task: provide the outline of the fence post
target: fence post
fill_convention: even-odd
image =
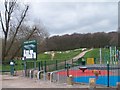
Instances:
[[[46,61],[44,61],[45,72],[47,72],[46,67]]]
[[[66,59],[65,61],[65,70],[66,68]]]
[[[109,62],[107,62],[107,81],[108,79],[107,83],[107,87],[109,87]]]
[[[41,73],[45,72],[42,70],[40,71],[38,71],[37,76],[37,78],[38,80],[42,78],[42,77]]]
[[[56,71],[58,69],[57,66],[57,59],[56,62]]]
[[[43,62],[41,60],[41,68],[43,71]]]
[[[72,60],[72,68],[73,66],[73,58]]]
[[[67,64],[67,77],[69,77],[69,64]]]
[[[41,67],[40,69],[40,64],[42,63],[38,62],[38,71],[40,71]]]
[[[25,64],[27,64],[25,60],[24,62],[24,75],[26,78],[27,70],[27,65]]]

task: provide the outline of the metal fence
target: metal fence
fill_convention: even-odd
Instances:
[[[26,62],[26,68],[27,70],[32,69],[34,69],[36,64],[36,68],[38,71],[43,70],[45,71],[45,73],[51,72],[55,72],[53,74],[53,81],[56,82],[63,83],[67,83],[67,74],[69,69],[69,75],[73,75],[73,82],[76,83],[83,83],[88,84],[89,82],[89,78],[96,78],[95,75],[92,74],[90,76],[90,72],[91,74],[94,69],[95,70],[101,71],[102,74],[98,76],[98,80],[97,78],[96,83],[98,85],[109,86],[107,87],[112,86],[114,86],[112,87],[116,86],[116,83],[119,82],[120,82],[120,62],[119,62],[116,64],[110,64],[112,63],[108,64],[104,63],[105,64],[94,63],[96,64],[90,65],[86,64],[85,66],[82,65],[81,59],[77,60],[76,59],[72,59],[67,61],[65,60],[55,60],[39,61],[39,60],[35,62],[31,61]],[[24,70],[24,62],[17,61],[15,64],[16,64],[14,68],[15,68],[16,72],[18,70]],[[6,71],[10,72],[10,66],[8,61],[7,63],[3,64],[3,68],[2,66],[3,71]],[[81,71],[80,68],[81,67],[87,67],[87,70],[84,72]],[[63,72],[63,74],[59,74],[59,72]]]
[[[79,67],[83,67],[83,66],[81,66],[79,66],[71,68],[71,72],[73,69],[75,74],[74,77],[74,82],[80,83],[84,83],[88,84],[89,83],[89,79],[92,78],[96,78],[96,83],[97,85],[101,85],[109,87],[110,85],[110,87],[114,86],[113,87],[117,85],[117,82],[120,82],[120,66],[119,66],[120,64],[115,65],[117,64],[112,65],[114,64],[95,64],[93,65],[87,65],[85,66],[84,67],[87,67],[87,70],[84,72],[80,71],[79,68]],[[97,79],[94,72],[93,71],[95,70],[99,72],[100,70],[100,75],[99,73],[98,77]],[[80,74],[81,72],[81,76]]]

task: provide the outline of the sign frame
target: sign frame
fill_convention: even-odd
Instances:
[[[23,56],[22,60],[37,60],[37,41],[35,40],[29,40],[24,42],[23,41],[22,52],[22,58]]]

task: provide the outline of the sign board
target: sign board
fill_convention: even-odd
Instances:
[[[94,58],[87,58],[87,64],[94,64]]]
[[[23,43],[23,53],[22,51],[23,60],[37,60],[37,44],[36,40],[31,40],[33,41],[27,41]]]

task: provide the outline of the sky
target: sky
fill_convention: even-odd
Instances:
[[[78,33],[89,33],[100,32],[104,32],[117,31],[118,25],[118,0],[83,0],[61,0],[37,0],[34,2],[31,0],[25,0],[24,3],[26,3],[30,5],[30,8],[28,14],[30,18],[31,19],[29,19],[31,23],[34,22],[41,22],[44,26],[50,35],[50,36],[59,35],[69,34]],[[2,6],[1,3],[0,6]]]

